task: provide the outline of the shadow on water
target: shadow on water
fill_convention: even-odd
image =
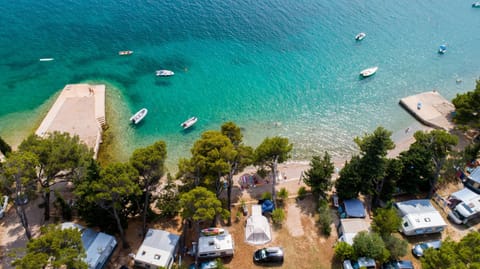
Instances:
[[[179,128],[183,128],[182,129],[180,132],[183,134],[181,135],[187,135],[195,130],[197,128],[194,126],[192,126],[186,129],[183,129],[184,128],[180,126]]]
[[[172,85],[171,81],[168,80],[168,78],[159,78],[155,81],[155,85],[161,87],[168,87]]]

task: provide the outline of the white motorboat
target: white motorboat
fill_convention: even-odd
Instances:
[[[198,119],[196,117],[192,117],[190,118],[181,124],[181,128],[182,127],[185,129],[187,129],[192,126],[196,123]]]
[[[52,61],[55,59],[53,58],[42,58],[38,60],[43,62],[47,61]]]
[[[157,70],[156,72],[156,76],[160,76],[164,77],[169,76],[173,76],[174,74],[174,72],[169,70]]]
[[[146,108],[143,108],[136,113],[130,118],[130,122],[134,124],[137,124],[147,115],[148,111]]]
[[[447,46],[444,44],[443,44],[439,46],[438,53],[443,54],[447,51]]]
[[[119,53],[117,53],[121,56],[124,56],[133,54],[133,51],[129,50],[125,51],[119,51]]]
[[[355,36],[355,40],[359,41],[363,40],[366,36],[366,33],[362,32],[360,33]]]
[[[360,73],[360,75],[363,77],[367,77],[371,76],[377,72],[378,68],[378,67],[375,66],[375,67],[368,68],[364,70],[363,69]]]
[[[480,8],[480,1],[479,1],[472,3],[472,7],[475,8]]]

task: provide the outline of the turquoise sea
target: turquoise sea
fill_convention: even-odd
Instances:
[[[307,160],[311,155],[328,151],[336,157],[345,157],[356,150],[352,139],[381,125],[397,134],[416,121],[398,105],[399,99],[408,95],[435,89],[449,99],[462,92],[472,90],[480,73],[480,9],[471,8],[471,1],[431,0],[416,1],[350,0],[261,0],[170,0],[142,1],[126,0],[44,1],[19,0],[2,2],[0,9],[0,135],[14,146],[37,128],[58,93],[66,84],[85,82],[107,84],[108,122],[114,133],[118,160],[125,160],[135,148],[148,145],[159,139],[167,141],[170,167],[174,166],[179,157],[189,156],[189,148],[204,130],[218,129],[224,121],[233,121],[243,128],[247,145],[257,146],[266,136],[278,135],[288,137],[295,145],[294,159]],[[149,108],[149,114],[139,126],[129,126],[128,118],[142,107]],[[200,121],[190,130],[184,133],[178,124],[191,116],[197,116]],[[380,66],[377,75],[360,81],[359,71],[372,66]],[[156,69],[171,69],[177,74],[173,77],[160,79],[154,75]],[[438,46],[445,43],[449,46],[446,55],[437,54]],[[357,43],[353,37],[359,32],[367,32],[367,38]],[[134,54],[127,57],[117,56],[119,50],[133,50]],[[56,58],[50,62],[40,62],[38,58]]]

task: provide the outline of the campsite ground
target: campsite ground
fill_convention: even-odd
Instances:
[[[341,264],[333,259],[334,245],[337,239],[336,225],[338,220],[334,207],[331,212],[334,219],[332,226],[332,234],[328,237],[321,235],[317,222],[319,216],[315,212],[315,204],[311,195],[303,200],[299,201],[292,197],[288,201],[285,206],[286,218],[282,226],[272,228],[273,241],[266,246],[283,246],[285,253],[285,262],[281,268],[316,268],[320,269],[335,268],[341,268]],[[23,230],[20,225],[14,209],[10,207],[4,219],[0,220],[0,260],[4,268],[13,268],[8,264],[11,259],[6,256],[13,248],[25,246],[26,241]],[[232,225],[227,228],[234,238],[235,246],[235,253],[233,258],[224,260],[225,265],[229,268],[257,268],[252,261],[253,252],[259,247],[248,245],[244,239],[244,228],[246,217],[242,216],[239,221],[234,221]],[[126,232],[129,248],[123,249],[118,237],[119,244],[112,257],[107,269],[117,269],[122,265],[129,265],[129,268],[133,268],[133,261],[128,255],[136,252],[143,240],[141,233],[141,219],[135,219],[130,222]],[[281,167],[282,179],[278,182],[276,189],[286,188],[291,196],[295,196],[299,187],[304,186],[298,179],[301,173],[309,164],[288,164]],[[257,202],[263,192],[270,191],[272,186],[271,182],[259,182],[255,187],[243,188],[236,185],[234,189],[236,204],[233,208],[232,217],[235,220],[236,213],[240,208],[240,202],[243,198],[249,205]],[[35,201],[31,201],[27,206],[27,212],[34,236],[38,234],[39,226],[47,224],[42,217],[43,210],[38,208],[41,197]],[[170,220],[157,220],[149,224],[150,228],[162,229],[178,234],[182,232],[180,218]],[[468,228],[454,225],[447,221],[448,227],[442,235],[442,239],[448,236],[457,241],[467,233],[478,226]],[[444,197],[461,187],[461,184],[449,186],[437,192]],[[428,240],[438,237],[439,235],[408,238],[410,244]],[[421,268],[419,260],[415,259],[410,252],[404,259],[412,260],[417,268]],[[189,265],[193,259],[189,256],[182,256],[182,264]],[[445,218],[447,217],[438,204],[434,203]],[[59,218],[52,217],[50,222]],[[246,174],[253,171],[245,171]]]

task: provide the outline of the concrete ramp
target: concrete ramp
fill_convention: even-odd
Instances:
[[[436,91],[430,91],[402,98],[399,103],[403,107],[418,120],[423,124],[438,129],[442,129],[449,131],[453,129],[454,125],[452,121],[452,113],[455,109],[454,105],[442,96]]]

